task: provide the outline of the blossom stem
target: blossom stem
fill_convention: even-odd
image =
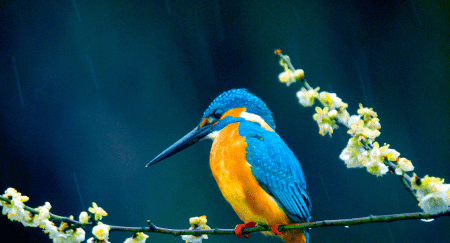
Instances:
[[[405,186],[405,187],[408,191],[415,199],[415,200],[419,200],[418,199],[411,187],[411,177],[408,175],[404,173],[403,175],[399,175],[399,177],[402,182]],[[285,62],[292,71],[296,71],[290,60],[290,58],[285,55],[283,55],[280,51],[277,55]],[[396,165],[390,161],[386,159],[385,159],[384,163],[389,166],[390,170],[395,173]],[[350,129],[350,126],[344,122],[339,119],[336,120],[339,124],[344,126]],[[308,90],[312,90],[311,86],[306,82],[306,79],[303,79],[302,82]],[[369,150],[374,149],[373,148],[371,144],[365,144],[366,150]],[[327,106],[323,100],[317,98],[325,108]]]
[[[91,227],[95,226],[94,223],[81,224],[80,222],[72,219],[68,217],[61,216],[53,214],[54,213],[49,213],[51,219],[58,221],[61,221],[69,223],[74,225],[83,226],[91,226]],[[24,205],[24,210],[28,211],[34,214],[38,214],[41,213],[37,210],[28,206]],[[12,200],[6,197],[0,196],[0,200],[4,201],[10,204]]]
[[[295,69],[290,60],[287,56],[282,54],[283,53],[279,53],[278,56],[280,56],[281,60],[282,58],[284,62],[288,65],[289,69],[291,69],[292,72],[295,72],[296,69]],[[302,79],[302,82],[308,90],[312,90],[312,87],[307,83],[306,79]]]
[[[413,196],[416,201],[420,201],[419,200],[414,192],[411,187],[411,177],[405,173],[401,174],[403,175],[399,175],[400,180],[401,180],[404,185],[406,190]],[[395,171],[396,167],[396,166],[393,162],[386,160],[385,161],[385,162],[389,167],[391,171]]]
[[[296,69],[295,69],[290,60],[285,54],[284,56],[281,52],[277,54],[288,66],[290,70],[291,69],[292,72],[295,72]],[[302,82],[307,89],[308,90],[313,90],[313,89],[308,83],[306,80],[306,78],[303,78],[301,82]],[[324,101],[321,100],[317,98],[321,104],[325,107],[327,107],[327,106]]]
[[[405,173],[403,174],[398,176],[401,181],[404,185],[406,190],[413,196],[416,201],[420,201],[419,200],[411,187],[411,177]],[[389,168],[391,172],[395,173],[396,167],[396,166],[393,162],[386,159],[385,158],[384,162]],[[368,143],[366,143],[365,145],[364,143],[364,148],[369,151],[370,150],[374,149],[373,148],[372,144]]]

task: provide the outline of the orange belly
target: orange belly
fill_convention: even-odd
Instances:
[[[240,218],[246,223],[251,222],[255,222],[267,225],[282,224],[291,224],[292,222],[287,216],[283,209],[279,207],[278,203],[262,188],[253,175],[251,171],[251,165],[247,162],[246,155],[246,150],[247,144],[244,137],[241,137],[238,132],[239,123],[232,123],[220,131],[213,143],[210,156],[210,164],[213,175],[224,197],[231,205]],[[306,242],[306,238],[301,230],[284,232],[280,237],[286,242],[293,242],[302,243]],[[263,232],[267,234],[274,234],[267,232]]]
[[[256,180],[251,171],[251,166],[246,159],[246,150],[247,144],[244,137],[241,137],[238,133],[238,129],[239,123],[232,123],[220,131],[213,143],[210,158],[210,164],[213,175],[224,197],[231,205],[242,220],[247,223],[251,221],[268,225],[277,224],[289,224],[290,220],[274,199],[262,188]]]

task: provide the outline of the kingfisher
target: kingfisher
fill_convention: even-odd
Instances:
[[[310,218],[311,203],[307,188],[304,174],[300,163],[290,149],[275,131],[275,124],[271,112],[262,100],[244,89],[233,89],[223,93],[214,99],[203,115],[200,122],[194,129],[158,155],[145,166],[147,167],[167,158],[194,144],[203,139],[213,139],[210,155],[210,166],[214,177],[224,197],[231,205],[241,220],[245,223],[236,226],[235,233],[240,237],[245,237],[242,233],[242,229],[254,227],[258,224],[271,225],[272,231],[262,233],[271,235],[275,234],[286,242],[308,243],[308,232],[303,230],[279,232],[277,226],[291,224],[309,222]]]

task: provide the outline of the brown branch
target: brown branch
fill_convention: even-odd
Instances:
[[[414,213],[397,214],[372,216],[357,218],[319,221],[313,222],[279,226],[279,231],[282,232],[292,230],[296,230],[308,228],[316,228],[338,226],[351,226],[363,224],[398,221],[402,220],[425,219],[434,219],[443,216],[450,216],[450,209],[444,213],[433,215],[418,212]],[[175,229],[162,228],[153,225],[148,227],[130,227],[110,226],[112,231],[146,232],[169,234],[176,236],[181,235],[190,235],[213,234],[235,234],[234,229],[219,229],[197,230]],[[271,231],[271,226],[265,225],[257,225],[256,227],[248,229],[243,229],[243,234],[248,233],[264,231]]]
[[[390,222],[402,220],[423,219],[434,219],[443,216],[450,216],[450,209],[442,214],[432,215],[417,212],[417,213],[394,214],[388,215],[370,216],[358,218],[319,221],[313,222],[279,226],[279,230],[280,232],[292,230],[296,230],[308,228],[316,228],[338,226],[350,226],[364,224],[383,222]],[[160,233],[165,234],[170,234],[175,236],[184,235],[220,234],[235,234],[235,229],[210,229],[200,230],[178,229],[172,229],[159,227],[148,221],[148,226],[140,227],[130,227],[109,225],[111,231],[140,232]],[[62,221],[70,223],[72,227],[84,227],[91,228],[95,226],[96,222],[90,222],[86,224],[82,224],[78,221],[65,217],[59,216],[54,214],[50,214],[51,219],[58,221]],[[271,231],[271,226],[265,225],[257,225],[256,227],[242,230],[244,234],[248,233],[266,231]],[[32,213],[37,214],[40,212],[35,209],[27,206],[23,208]],[[10,199],[0,196],[0,200],[11,203]]]

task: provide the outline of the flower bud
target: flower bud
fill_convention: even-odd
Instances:
[[[302,69],[298,69],[294,71],[294,76],[295,80],[300,80],[300,81],[304,79],[305,78],[304,71]]]

